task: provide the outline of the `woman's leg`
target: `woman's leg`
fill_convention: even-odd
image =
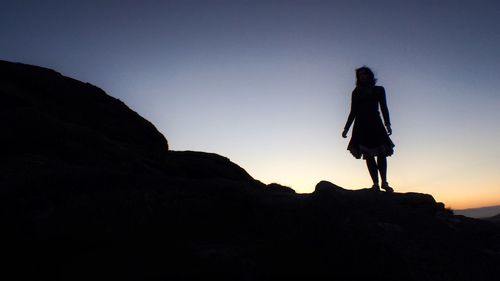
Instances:
[[[378,170],[380,173],[382,183],[386,183],[387,181],[387,160],[385,156],[377,156],[377,164]]]
[[[394,188],[390,187],[387,181],[386,175],[387,171],[387,161],[385,156],[379,156],[381,157],[377,157],[377,163],[378,169],[380,173],[382,180],[382,184],[381,188],[385,190],[386,192],[390,193],[394,192]]]
[[[367,157],[366,160],[367,166],[374,185],[378,185],[378,173],[377,164],[374,157]]]

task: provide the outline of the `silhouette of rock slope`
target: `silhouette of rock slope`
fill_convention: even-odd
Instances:
[[[276,184],[264,185],[226,158],[215,154],[189,151],[169,151],[166,139],[149,123],[119,101],[93,86],[76,81],[44,68],[0,61],[0,113],[2,158],[0,169],[0,217],[2,224],[2,254],[5,259],[3,274],[10,274],[9,280],[93,280],[97,279],[126,280],[198,280],[210,278],[229,280],[495,280],[500,271],[500,230],[497,224],[454,215],[429,195],[414,193],[374,193],[368,190],[347,190],[325,181],[320,182],[312,194],[296,194],[292,189]]]

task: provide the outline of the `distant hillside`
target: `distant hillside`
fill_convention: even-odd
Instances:
[[[441,281],[498,280],[500,273],[500,226],[491,222],[454,215],[429,194],[373,192],[367,189],[347,190],[326,181],[319,182],[312,194],[297,194],[290,188],[276,184],[265,185],[229,159],[216,154],[190,151],[170,151],[165,137],[150,123],[119,101],[95,86],[77,81],[45,68],[0,61],[0,146],[2,150],[0,165],[0,201],[2,280],[322,280],[437,280]]]
[[[500,214],[500,206],[488,206],[490,207],[474,208],[459,210],[454,210],[454,213],[458,215],[462,215],[473,218],[486,218],[491,217],[497,214]]]
[[[487,220],[494,221],[492,222],[500,223],[500,214],[487,218]]]

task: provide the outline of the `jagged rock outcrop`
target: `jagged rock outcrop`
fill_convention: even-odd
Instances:
[[[347,190],[326,181],[319,182],[312,194],[297,194],[292,189],[276,184],[266,185],[254,179],[243,169],[225,157],[209,153],[186,151],[169,151],[166,139],[148,122],[117,100],[95,87],[63,76],[48,69],[0,61],[0,141],[3,149],[0,169],[0,219],[3,228],[0,234],[4,244],[1,253],[6,261],[2,274],[10,274],[8,280],[198,280],[212,278],[221,280],[496,280],[500,273],[500,230],[497,224],[454,215],[430,195],[414,193],[375,193],[369,190]]]
[[[168,149],[168,143],[164,136],[149,122],[127,107],[123,102],[108,95],[102,90],[90,84],[71,79],[51,70],[34,66],[0,61],[0,127],[2,131],[1,145],[9,155],[32,157],[32,161],[44,161],[36,158],[46,154],[66,162],[70,161],[93,162],[98,164],[103,162],[117,160],[128,154],[145,157],[156,157],[165,153]]]

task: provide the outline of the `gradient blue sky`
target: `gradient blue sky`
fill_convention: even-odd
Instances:
[[[225,1],[1,1],[0,11],[0,59],[38,65],[54,69],[65,75],[100,86],[109,94],[120,99],[153,123],[168,139],[172,150],[197,150],[217,153],[226,156],[265,183],[275,182],[292,187],[298,192],[311,192],[319,180],[328,180],[349,189],[367,188],[372,184],[364,162],[353,158],[346,149],[348,139],[342,139],[340,135],[349,111],[350,95],[355,83],[354,69],[363,65],[371,66],[386,91],[394,131],[395,153],[389,160],[389,182],[400,192],[428,192],[452,208],[461,208],[500,204],[500,96],[497,89],[500,75],[500,1],[245,1],[241,0]]]

